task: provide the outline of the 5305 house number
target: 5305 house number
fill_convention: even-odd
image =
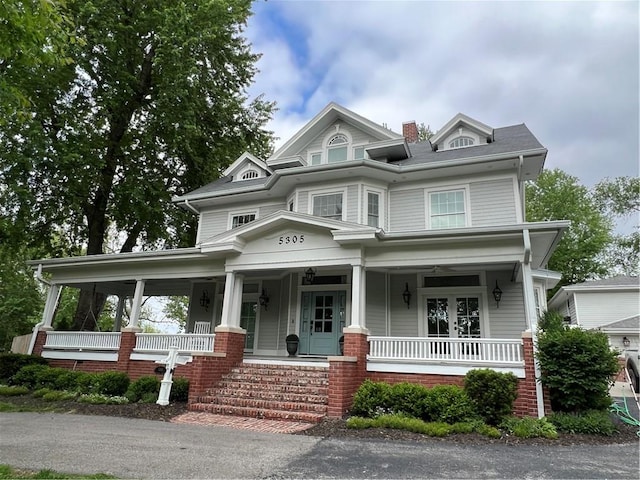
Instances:
[[[304,234],[294,234],[290,235],[280,236],[278,239],[278,245],[303,244],[305,240]]]

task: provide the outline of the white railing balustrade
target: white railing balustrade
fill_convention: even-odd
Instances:
[[[170,347],[175,346],[181,352],[212,352],[214,343],[215,334],[166,334],[144,333],[137,333],[135,351],[140,352],[168,352]]]
[[[48,331],[44,347],[52,349],[99,350],[119,350],[121,336],[120,332],[75,332],[53,331]]]
[[[369,353],[368,358],[372,360],[429,361],[435,361],[449,363],[460,363],[471,362],[475,364],[498,364],[523,365],[522,343],[521,339],[445,338],[401,337],[389,337],[369,336]]]

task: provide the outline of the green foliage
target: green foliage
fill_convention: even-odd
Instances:
[[[87,480],[116,479],[117,477],[102,473],[88,475],[82,474],[74,474],[60,473],[55,471],[49,470],[31,471],[23,469],[14,469],[8,465],[0,465],[0,480],[30,479],[47,480],[49,479],[54,480],[80,479]]]
[[[28,388],[21,386],[12,386],[0,385],[0,396],[15,396],[27,394],[30,390]]]
[[[456,423],[452,425],[444,422],[426,422],[417,418],[410,417],[403,414],[384,414],[373,418],[355,417],[351,417],[347,420],[346,424],[348,428],[360,429],[375,428],[387,428],[407,431],[435,437],[444,437],[451,434],[460,433],[469,433],[476,432],[482,435],[498,439],[501,435],[500,431],[481,422],[476,422]]]
[[[531,417],[515,418],[517,417],[507,417],[501,422],[501,427],[509,433],[521,438],[541,438],[556,439],[558,436],[555,426],[545,418],[540,419]]]
[[[179,326],[178,332],[184,332],[187,321],[189,302],[189,296],[171,296],[164,305],[162,311],[165,318],[176,322]]]
[[[588,434],[610,436],[616,433],[617,429],[608,412],[600,409],[595,411],[587,411],[580,413],[573,413],[559,412],[551,414],[548,418],[551,423],[556,426],[557,430],[564,433],[579,434]]]
[[[128,389],[125,395],[130,402],[154,403],[157,399],[160,388],[160,381],[154,376],[143,376],[130,384]]]
[[[461,387],[453,385],[439,385],[426,390],[427,394],[425,399],[421,402],[422,410],[420,417],[425,420],[450,423],[451,424],[473,420],[477,418],[477,414],[473,403],[467,394]]]
[[[96,393],[90,394],[83,394],[78,397],[77,401],[81,403],[96,404],[126,404],[130,402],[127,397],[121,396],[107,395]]]
[[[20,369],[16,374],[11,377],[10,382],[13,385],[20,385],[33,390],[44,387],[40,382],[40,378],[47,369],[51,368],[47,365],[38,364],[36,365],[28,365]]]
[[[361,384],[356,392],[351,410],[351,414],[357,416],[374,417],[382,413],[390,413],[389,408],[390,401],[389,400],[391,388],[389,384],[382,382],[374,382],[368,379]]]
[[[390,386],[386,399],[386,403],[379,406],[383,409],[386,408],[393,413],[402,414],[416,418],[422,418],[425,403],[427,396],[427,390],[424,386],[414,383],[402,382]]]
[[[46,365],[48,364],[47,360],[39,356],[10,353],[6,353],[4,354],[0,354],[0,381],[7,381],[17,373],[22,367],[35,364],[38,365]]]
[[[170,394],[170,401],[182,402],[186,402],[188,400],[189,384],[189,379],[182,377],[174,377],[172,386]]]
[[[565,328],[564,318],[560,312],[551,310],[552,311],[545,311],[543,315],[538,319],[538,330],[546,332],[559,331]]]
[[[476,432],[481,435],[486,436],[490,438],[501,438],[502,434],[498,428],[483,423],[476,428]]]
[[[76,394],[72,392],[64,391],[50,391],[42,396],[45,401],[49,401],[53,402],[57,401],[74,400],[76,399]]]
[[[514,401],[517,397],[517,389],[518,381],[515,375],[508,373],[502,373],[487,369],[476,369],[468,372],[465,377],[464,382],[464,389],[474,405],[477,413],[488,423],[492,425],[497,425],[506,416],[512,414]]]
[[[554,411],[576,412],[594,409],[599,410],[607,409],[611,402],[608,392],[614,376],[619,368],[616,351],[610,349],[607,336],[602,332],[582,330],[578,327],[564,330],[545,332],[538,336],[538,358],[541,368],[541,382],[550,389],[551,406]]]
[[[526,185],[526,221],[570,220],[571,224],[563,236],[549,261],[548,268],[562,273],[562,279],[552,294],[563,285],[579,283],[595,276],[601,276],[607,274],[607,268],[602,259],[602,254],[610,242],[612,223],[602,212],[597,203],[586,187],[580,185],[578,179],[558,169],[544,170],[535,182]]]
[[[92,393],[101,394],[108,396],[119,396],[125,394],[130,384],[130,379],[125,373],[112,371],[110,372],[103,372],[94,374],[96,378],[95,389]]]

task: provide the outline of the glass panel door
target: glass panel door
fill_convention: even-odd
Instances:
[[[240,327],[246,330],[245,343],[245,352],[252,352],[254,348],[256,315],[258,304],[254,301],[249,302],[243,302],[241,306],[241,310]]]
[[[443,298],[427,298],[426,304],[427,306],[427,336],[434,337],[450,337],[449,310],[448,312],[449,299],[445,297]]]

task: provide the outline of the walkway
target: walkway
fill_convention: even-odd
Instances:
[[[235,416],[229,416],[196,411],[192,412],[187,412],[171,419],[171,423],[211,426],[221,426],[267,433],[278,433],[289,434],[299,432],[310,428],[316,424],[310,423],[282,421]]]

